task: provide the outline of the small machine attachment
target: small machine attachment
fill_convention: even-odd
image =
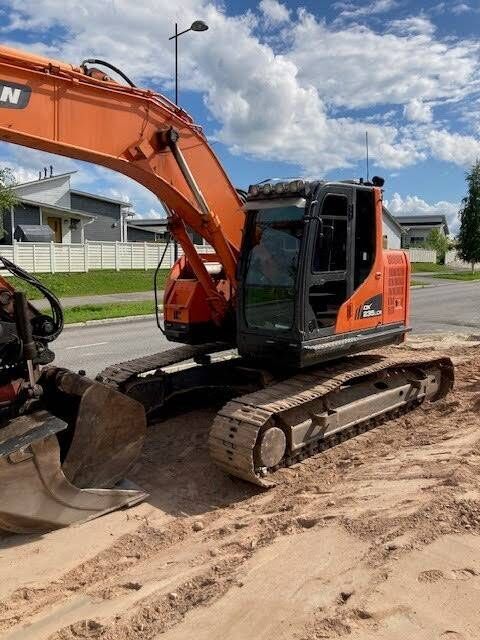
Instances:
[[[86,521],[125,506],[130,506],[144,500],[147,494],[126,482],[116,486],[126,475],[141,451],[146,431],[145,411],[140,403],[104,385],[64,369],[40,366],[52,362],[54,356],[47,344],[57,337],[63,327],[63,314],[57,298],[32,276],[7,260],[0,258],[8,270],[43,292],[52,305],[52,316],[41,315],[28,303],[24,293],[13,289],[5,279],[0,279],[0,529],[20,533],[37,533]]]

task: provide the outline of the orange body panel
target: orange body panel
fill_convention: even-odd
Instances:
[[[397,323],[407,323],[409,314],[409,291],[410,269],[409,259],[404,251],[383,251],[383,226],[382,193],[380,188],[374,188],[376,235],[375,239],[376,253],[373,265],[369,275],[353,294],[341,307],[338,314],[335,329],[336,334],[375,328],[381,325]],[[364,310],[366,302],[381,295],[381,313],[369,315],[368,309]]]
[[[212,309],[199,282],[193,276],[191,265],[183,255],[172,268],[165,286],[164,299],[164,318],[166,322],[172,322],[186,324],[206,323],[212,320]],[[217,288],[224,296],[225,300],[229,298],[229,291],[230,287],[227,281],[219,279],[217,283]],[[219,263],[216,254],[206,254],[197,257],[205,263]]]
[[[198,281],[192,279],[188,280],[177,279],[174,286],[166,297],[166,304],[164,314],[165,321],[170,322],[186,324],[205,323],[211,320],[211,316],[210,309],[203,295],[203,291]]]

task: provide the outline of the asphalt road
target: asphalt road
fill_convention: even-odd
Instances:
[[[158,329],[153,318],[134,321],[67,328],[53,346],[57,356],[56,363],[60,366],[65,366],[73,370],[84,369],[90,377],[95,375],[108,365],[164,350],[175,345],[166,341]],[[446,332],[480,334],[480,282],[465,283],[456,281],[437,281],[434,285],[421,288],[416,286],[412,290],[412,305],[411,322],[414,332],[421,333]]]
[[[66,328],[60,337],[52,346],[56,356],[55,365],[64,366],[75,371],[81,369],[85,370],[88,376],[93,377],[107,365],[116,363],[155,353],[173,347],[175,343],[168,342],[160,332],[153,317],[129,322],[112,323]]]
[[[429,286],[412,288],[411,323],[414,331],[418,333],[445,332],[468,333],[473,334],[480,333],[480,281],[468,282],[441,280],[434,280],[434,284]],[[415,280],[421,280],[415,275]]]

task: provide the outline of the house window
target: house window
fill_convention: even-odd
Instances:
[[[425,242],[425,237],[415,236],[414,236],[410,238],[409,243],[412,245],[417,245],[421,244]]]

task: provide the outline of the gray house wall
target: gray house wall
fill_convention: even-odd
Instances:
[[[19,225],[25,225],[40,224],[40,208],[37,206],[24,203],[20,203],[14,206],[14,213],[15,227]],[[11,221],[11,216],[9,211],[5,211],[3,214],[3,224],[5,232],[5,235],[2,241],[5,244],[11,244],[12,242],[13,233],[15,229],[12,230]]]
[[[85,239],[103,241],[121,241],[121,235],[120,223],[121,213],[121,205],[95,198],[71,192],[71,207],[89,214],[95,216],[95,220],[84,228]]]
[[[47,204],[56,205],[61,207],[70,208],[70,174],[63,175],[36,181],[14,187],[14,191],[18,197],[28,199]]]
[[[156,234],[152,231],[141,229],[128,226],[127,236],[128,242],[156,242]]]
[[[407,248],[418,246],[426,242],[430,234],[434,229],[438,229],[438,231],[444,235],[443,228],[441,225],[421,225],[411,228],[407,228],[404,238],[404,247]]]

